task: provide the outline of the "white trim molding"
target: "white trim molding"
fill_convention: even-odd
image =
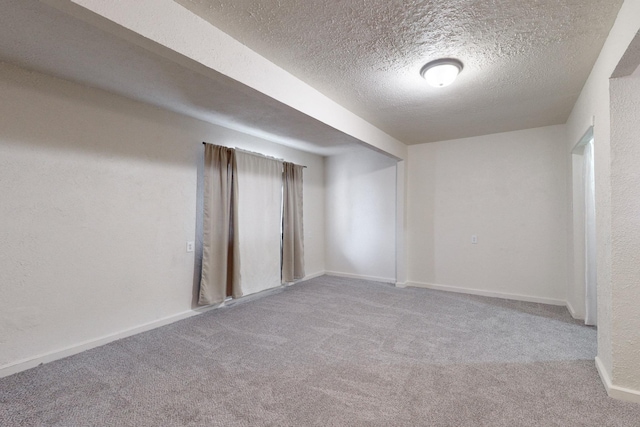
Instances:
[[[0,378],[4,377],[70,356],[134,335],[176,322],[202,313],[218,307],[221,305],[198,308],[194,310],[190,310],[170,316],[166,317],[118,332],[70,346],[42,354],[34,357],[11,363],[7,365],[0,367]]]
[[[597,370],[607,392],[608,396],[614,399],[624,401],[635,403],[640,403],[640,391],[618,386],[612,384],[611,378],[600,358],[596,355],[595,362]]]
[[[325,271],[321,271],[319,272],[314,273],[306,275],[305,276],[305,277],[301,279],[296,281],[295,283],[300,283],[319,277],[325,275],[326,273]]]
[[[577,315],[575,310],[569,301],[566,301],[566,306],[569,312],[572,317],[573,318],[577,320],[584,320],[584,317],[582,317],[582,318]]]
[[[286,286],[291,286],[297,284],[302,283],[309,280],[325,275],[325,271],[322,271],[318,272],[306,275],[302,278],[301,279],[297,279],[291,282],[286,282],[281,285]]]
[[[247,295],[237,299],[229,299],[220,304],[199,307],[166,317],[118,332],[94,339],[85,341],[71,346],[49,352],[30,358],[11,363],[0,367],[0,378],[15,374],[29,369],[67,357],[134,335],[154,329],[213,310],[224,306],[229,307],[239,303],[247,302],[273,294],[280,292],[287,286],[293,285],[324,275],[324,271],[308,275],[304,278],[289,285],[284,285],[269,289],[253,294]]]
[[[330,276],[359,279],[385,283],[389,283],[394,284],[396,283],[395,278],[386,278],[373,276],[369,276],[349,273],[338,272],[330,271],[326,271],[325,274]]]
[[[445,285],[434,284],[419,282],[407,282],[406,286],[430,289],[451,292],[498,298],[510,300],[539,303],[560,306],[566,306],[566,301],[564,300],[543,297],[539,297],[516,294],[493,291],[482,290]]]

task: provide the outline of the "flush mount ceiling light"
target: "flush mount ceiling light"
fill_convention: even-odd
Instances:
[[[449,85],[454,82],[458,75],[463,70],[463,65],[461,61],[451,58],[444,58],[431,61],[423,66],[420,71],[421,76],[426,80],[428,84],[434,87],[444,87]]]

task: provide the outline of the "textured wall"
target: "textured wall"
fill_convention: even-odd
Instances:
[[[616,385],[640,391],[640,318],[638,314],[640,298],[640,122],[640,76],[612,79],[610,83],[611,99],[611,233],[611,243],[612,263],[611,267],[612,297],[612,319],[613,325],[612,338],[613,362],[612,381]]]
[[[487,136],[409,146],[408,215],[408,240],[407,247],[408,281],[429,284],[561,301],[565,300],[566,266],[565,235],[566,165],[563,158],[564,126],[555,126]],[[478,244],[471,244],[471,235],[478,235]]]
[[[371,150],[361,148],[351,152],[326,158],[326,271],[372,277],[395,282],[396,250],[395,240],[396,226],[396,161]]]
[[[597,276],[598,288],[598,356],[608,375],[612,376],[612,331],[617,327],[613,323],[612,314],[611,283],[611,201],[610,116],[609,79],[628,46],[640,27],[640,0],[626,0],[623,5],[587,81],[584,86],[567,122],[566,157],[570,156],[570,151],[593,123],[594,127],[594,141],[596,185]],[[573,245],[573,234],[568,233],[569,244]],[[566,208],[570,210],[570,203],[568,199]],[[574,229],[570,224],[568,230]]]
[[[186,253],[186,242],[195,238],[197,169],[203,141],[242,146],[310,166],[305,172],[306,260],[308,274],[324,271],[324,184],[323,159],[105,93],[22,69],[0,64],[0,224],[0,367],[113,334],[192,309],[194,277],[194,253]]]

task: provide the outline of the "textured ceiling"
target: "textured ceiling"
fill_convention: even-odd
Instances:
[[[184,67],[173,61],[128,42],[36,0],[0,0],[0,60],[104,90],[205,121],[246,133],[281,144],[322,155],[332,155],[348,150],[362,142],[240,83],[214,72],[203,74]]]
[[[622,0],[352,0],[330,1],[286,0],[174,0],[391,135],[408,144],[414,144],[556,124],[565,122],[612,25]],[[443,56],[459,58],[466,66],[455,85],[442,89],[429,88],[418,74],[423,63]]]

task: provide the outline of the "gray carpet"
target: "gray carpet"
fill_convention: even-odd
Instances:
[[[624,403],[607,397],[594,366],[596,331],[571,319],[565,308],[418,289],[400,289],[383,284],[324,276],[256,300],[213,311],[21,373],[0,380],[0,425],[7,426],[640,426],[640,405]]]

